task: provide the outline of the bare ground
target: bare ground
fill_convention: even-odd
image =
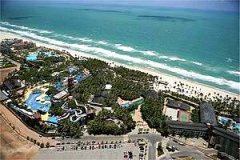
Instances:
[[[38,147],[33,144],[22,137],[6,122],[4,118],[0,115],[0,159],[7,160],[26,160],[30,159],[37,153],[38,149]]]

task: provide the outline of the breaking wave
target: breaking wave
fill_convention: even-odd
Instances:
[[[227,73],[232,74],[230,75],[240,76],[240,71],[227,71]]]
[[[128,63],[133,63],[141,66],[150,67],[157,69],[160,69],[174,73],[184,77],[213,83],[223,86],[227,86],[232,89],[239,90],[240,83],[234,81],[203,74],[192,71],[184,70],[186,69],[176,67],[172,67],[164,63],[154,62],[156,61],[148,60],[143,58],[133,57],[129,55],[121,54],[117,53],[114,51],[109,50],[102,48],[89,45],[73,43],[68,43],[54,39],[41,36],[31,32],[22,31],[0,27],[0,30],[9,32],[17,34],[31,39],[34,40],[49,44],[54,45],[61,47],[83,52],[91,54],[93,54],[107,58],[111,58],[111,60],[119,60],[124,61]],[[118,44],[117,47],[123,50],[132,52],[136,50],[136,49],[130,47],[126,47],[122,45]],[[187,61],[184,59],[180,59],[176,57],[161,56],[161,58],[169,59],[173,61]],[[145,54],[152,54],[156,55],[158,54],[152,51],[145,51]],[[100,43],[105,43],[105,40]],[[196,65],[201,65],[200,63]],[[197,63],[199,62],[194,62]]]
[[[27,27],[23,26],[14,25],[7,22],[0,22],[1,25],[9,26],[12,27],[17,28],[22,30],[35,32],[43,34],[48,34],[53,33],[53,32],[45,30],[43,30],[32,28]]]

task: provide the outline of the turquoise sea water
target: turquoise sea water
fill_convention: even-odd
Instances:
[[[128,6],[65,4],[56,4],[20,3],[22,4],[5,2],[2,8],[1,23],[0,30],[15,33],[36,40],[72,49],[77,50],[122,63],[156,70],[187,79],[193,80],[216,87],[237,93],[239,92],[239,75],[240,77],[239,64],[238,27],[239,21],[238,12],[230,12],[208,11],[184,9]]]

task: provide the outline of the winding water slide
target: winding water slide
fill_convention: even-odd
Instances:
[[[68,113],[64,113],[61,117],[58,118],[58,120],[62,120],[68,118],[70,115],[69,111]]]
[[[66,107],[67,103],[66,101],[61,107],[62,109],[66,111],[66,113],[65,113],[58,119],[61,120],[68,118],[70,115],[70,121],[73,122],[77,122],[82,118],[87,116],[87,114],[85,113],[83,113],[83,111],[79,109],[70,109]],[[75,104],[78,106],[84,107],[86,112],[87,109],[86,106],[78,104],[78,103],[75,98]],[[71,114],[74,112],[74,113],[72,116]]]

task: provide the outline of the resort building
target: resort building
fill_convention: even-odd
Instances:
[[[98,93],[95,95],[94,96],[94,97],[90,103],[90,104],[100,106],[102,106],[105,101],[105,100],[107,97],[109,93],[109,91],[105,90],[101,91],[103,92]]]
[[[89,101],[89,104],[98,106],[102,106],[105,101],[105,100],[109,94],[112,88],[112,85],[110,84],[106,84],[104,88],[103,87],[102,91],[98,93],[93,96],[92,100]]]
[[[208,128],[207,128],[205,124],[199,123],[190,123],[186,122],[172,121],[167,121],[168,129],[169,132],[172,133],[179,135],[181,135],[193,137],[205,137],[207,133]]]
[[[12,45],[15,50],[17,50],[30,49],[36,47],[36,44],[32,42],[24,41],[20,39],[18,40],[17,38],[14,42],[14,44]]]
[[[219,151],[219,155],[221,158],[222,159],[239,159],[239,153],[240,147],[239,142],[240,136],[235,133],[228,130],[223,129],[218,127],[214,127],[213,134],[213,135],[210,140],[209,144],[213,146],[213,147]]]
[[[201,123],[203,123],[207,124],[207,123],[215,126],[217,124],[216,119],[216,117],[214,109],[212,105],[208,103],[202,103],[202,105],[201,103],[199,107],[200,109],[200,115]]]
[[[69,94],[67,91],[63,90],[62,91],[53,96],[53,98],[57,100],[62,99],[68,96]]]
[[[6,80],[3,82],[2,89],[11,94],[13,93],[17,93],[18,90],[21,90],[25,88],[25,86],[24,82],[18,79],[9,79],[7,80]]]
[[[190,122],[191,122],[191,114],[193,107],[187,104],[180,101],[172,100],[174,99],[167,98],[166,101],[163,111],[163,114],[167,116],[167,117],[173,121]]]

